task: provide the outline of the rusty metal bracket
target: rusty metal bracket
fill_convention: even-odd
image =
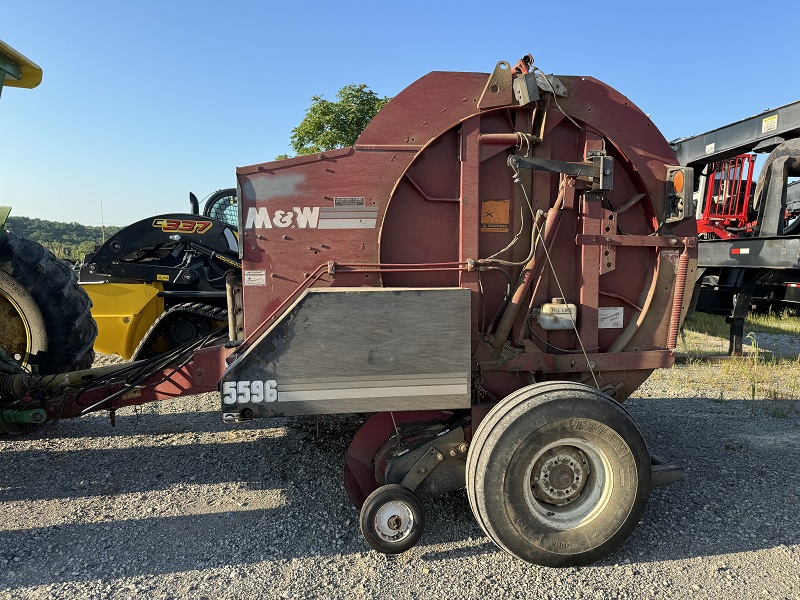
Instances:
[[[612,245],[604,245],[601,245],[601,255],[600,274],[604,274],[613,271],[616,267],[616,247]],[[602,224],[604,232],[608,234],[617,234],[617,213],[603,209],[603,219]]]
[[[509,63],[505,61],[500,61],[495,68],[488,80],[478,103],[478,110],[484,110],[508,106],[513,103],[513,72]]]
[[[520,106],[524,106],[531,103],[538,101],[540,97],[535,74],[524,74],[516,77],[513,81],[512,85],[515,98]]]
[[[541,352],[531,340],[522,340],[525,351],[504,361],[499,361],[479,346],[477,358],[482,371],[487,372],[495,371],[530,372],[536,371],[558,373],[581,373],[587,371],[587,363],[591,363],[594,371],[616,371],[649,369],[669,367],[674,363],[674,356],[670,350],[659,350],[632,352],[608,352],[604,353],[590,352],[585,356],[579,353],[555,355]]]
[[[553,75],[545,75],[542,71],[537,69],[536,74],[537,85],[542,91],[549,92],[560,97],[567,97],[567,90],[563,83],[559,79],[559,78]]]
[[[576,245],[583,245],[621,246],[642,247],[666,247],[679,249],[684,247],[689,248],[695,247],[698,244],[696,238],[684,238],[660,236],[628,235],[594,235],[578,234],[576,237]]]
[[[463,428],[456,428],[446,432],[438,437],[427,449],[411,468],[401,481],[401,485],[413,491],[446,459],[453,459],[464,460],[468,446],[464,440]]]
[[[572,162],[523,157],[516,155],[509,156],[508,161],[509,166],[516,169],[522,168],[555,173],[562,173],[570,176],[592,178],[592,191],[607,191],[613,189],[613,182],[614,162],[613,157],[598,154],[591,156],[591,162]]]

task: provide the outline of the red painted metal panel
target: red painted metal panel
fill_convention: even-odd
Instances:
[[[665,346],[671,308],[674,261],[662,261],[659,247],[680,245],[697,233],[692,220],[666,228],[681,241],[669,241],[659,229],[664,212],[666,166],[677,163],[669,145],[652,123],[629,99],[597,80],[586,77],[560,77],[568,96],[547,100],[536,109],[509,104],[481,112],[476,105],[487,83],[488,74],[433,72],[397,95],[372,121],[353,148],[238,169],[242,226],[246,345],[308,285],[412,287],[465,286],[475,291],[472,330],[477,340],[491,334],[503,308],[507,281],[497,272],[501,268],[515,285],[531,243],[529,206],[551,213],[563,186],[560,226],[546,252],[537,258],[536,278],[518,293],[525,308],[515,315],[509,343],[519,351],[551,356],[581,351],[575,330],[545,331],[533,322],[531,310],[559,296],[577,304],[580,339],[588,352],[655,351]],[[506,157],[530,150],[532,157],[574,162],[585,162],[587,147],[603,150],[615,160],[614,185],[599,205],[585,201],[586,183],[548,173],[522,173],[518,177],[524,189],[514,182]],[[487,389],[508,389],[507,366],[486,378]],[[543,121],[542,142],[515,147]],[[651,369],[657,362],[626,358],[621,362],[637,370]],[[503,213],[490,224],[480,225],[483,207]],[[613,250],[613,262],[600,266],[603,248]],[[612,327],[599,326],[599,313],[609,316]],[[495,271],[475,271],[467,264],[491,266]],[[615,231],[602,231],[609,218],[616,224]]]

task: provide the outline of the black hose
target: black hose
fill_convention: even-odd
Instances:
[[[503,269],[496,267],[489,267],[487,268],[499,272],[504,275],[507,281],[507,286],[506,293],[504,298],[490,322],[487,332],[495,330],[494,329],[496,322],[507,306],[511,296],[512,283],[510,274]]]
[[[218,338],[227,333],[227,327],[221,327],[202,338],[191,340],[180,346],[170,351],[132,365],[130,369],[136,371],[125,379],[123,388],[85,408],[80,412],[79,416],[101,409],[106,404],[126,393],[143,382],[157,372],[173,365],[176,371],[190,361],[193,351],[203,346],[212,340]],[[76,398],[76,403],[84,392],[97,388],[100,383],[104,384],[111,383],[121,370],[97,380],[80,391]]]

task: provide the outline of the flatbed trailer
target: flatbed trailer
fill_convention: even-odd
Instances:
[[[800,185],[791,179],[800,176],[800,100],[693,137],[676,140],[671,143],[681,164],[692,167],[697,175],[694,200],[699,231],[698,266],[693,302],[695,310],[724,315],[730,324],[729,354],[741,356],[744,319],[753,304],[763,307],[794,306],[800,308],[800,296],[797,285],[800,280]],[[744,153],[769,153],[755,186],[751,186],[755,156]]]

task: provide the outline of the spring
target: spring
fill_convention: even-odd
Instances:
[[[668,350],[674,350],[677,343],[677,339],[680,323],[680,318],[682,307],[689,261],[688,248],[684,247],[684,250],[679,259],[679,261],[672,307],[667,346]]]

